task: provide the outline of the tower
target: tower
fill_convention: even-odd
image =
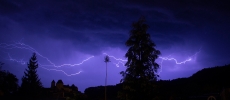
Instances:
[[[58,80],[56,84],[56,86],[59,90],[63,88],[63,81],[62,80]]]
[[[55,88],[55,82],[54,79],[51,83],[51,88]]]

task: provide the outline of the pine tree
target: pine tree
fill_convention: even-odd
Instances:
[[[151,41],[150,34],[146,32],[149,27],[145,22],[145,18],[140,18],[138,21],[133,23],[132,26],[133,29],[130,32],[130,36],[128,40],[126,42],[126,46],[129,47],[129,48],[125,56],[127,59],[127,61],[125,65],[127,67],[125,71],[120,72],[120,73],[123,77],[124,78],[120,81],[123,83],[123,92],[120,92],[119,95],[120,99],[129,100],[148,100],[153,98],[153,93],[154,86],[152,82],[156,81],[158,76],[156,73],[159,66],[155,61],[158,57],[159,54],[160,56],[160,51],[155,49],[154,47],[157,46]]]
[[[26,96],[26,98],[34,99],[38,99],[40,95],[42,87],[43,87],[41,82],[38,76],[37,71],[38,65],[37,60],[36,53],[33,53],[32,57],[30,59],[28,65],[27,63],[28,69],[25,70],[24,75],[22,78],[21,90],[22,94],[22,95]]]

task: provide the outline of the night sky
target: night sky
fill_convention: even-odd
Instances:
[[[20,84],[23,73],[33,52],[36,52],[39,65],[38,72],[44,87],[50,87],[52,80],[62,79],[65,85],[75,84],[83,92],[86,87],[105,85],[105,66],[104,57],[107,53],[110,57],[111,62],[108,63],[108,85],[114,85],[120,82],[121,76],[119,72],[126,69],[122,63],[125,63],[125,54],[128,48],[124,45],[129,36],[129,31],[132,29],[131,24],[136,21],[142,16],[145,16],[146,22],[149,26],[148,32],[157,46],[156,47],[162,53],[157,61],[161,66],[159,70],[160,79],[166,80],[190,76],[197,71],[203,68],[211,67],[228,64],[230,63],[230,1],[216,0],[151,0],[147,1],[143,0],[115,0],[113,1],[105,0],[18,0],[0,0],[0,62],[5,63],[3,69],[8,70],[17,76]]]

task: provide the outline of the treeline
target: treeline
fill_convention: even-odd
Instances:
[[[51,88],[44,88],[37,73],[38,64],[36,54],[34,52],[28,63],[27,64],[27,68],[25,69],[23,77],[21,79],[22,82],[19,86],[18,84],[18,80],[16,76],[8,71],[4,70],[1,69],[3,65],[3,63],[0,63],[0,100],[18,99],[21,100],[54,100],[58,99],[60,100],[68,98],[70,100],[75,100],[80,98],[81,100],[84,99],[85,99],[85,97],[82,93],[78,91],[77,87],[75,85],[69,86],[67,87],[70,88],[71,88],[71,92],[69,92],[65,93],[65,98],[64,96],[64,92],[67,91],[62,88],[63,89]]]
[[[224,90],[222,89],[230,88],[230,83],[229,79],[230,73],[230,65],[226,65],[222,66],[218,66],[209,68],[205,68],[197,72],[191,76],[187,78],[180,78],[172,80],[159,80],[153,85],[156,85],[156,90],[155,94],[156,94],[158,99],[163,100],[167,100],[172,99],[180,100],[187,99],[187,100],[191,99],[191,97],[195,96],[199,96],[211,94],[216,94],[214,93],[221,95],[220,93]],[[8,99],[11,98],[17,98],[21,94],[20,91],[21,86],[18,85],[18,81],[17,77],[8,71],[2,70],[0,70],[0,98],[7,97]],[[105,87],[103,86],[98,86],[96,87],[90,87],[85,89],[84,94],[86,96],[85,100],[100,100],[104,99],[105,93]],[[111,86],[107,86],[107,100],[120,100],[116,97],[118,96],[118,92],[122,90],[122,84],[118,84]],[[3,66],[2,62],[0,65]]]
[[[230,77],[229,79],[230,73],[230,65],[225,65],[223,66],[218,66],[209,68],[205,68],[197,72],[191,76],[187,78],[180,78],[172,80],[159,80],[155,83],[154,84],[156,87],[155,94],[158,96],[156,98],[160,100],[193,100],[193,96],[198,98],[203,96],[207,99],[206,97],[211,95],[215,95],[218,100],[220,100],[221,92],[225,89],[230,88]],[[102,100],[104,97],[104,86],[100,86],[96,87],[90,87],[86,89],[85,90],[84,92],[86,96],[87,95],[89,100]],[[122,89],[122,84],[116,84],[118,85],[111,86],[107,86],[107,100],[120,100],[116,97],[118,96],[118,92]]]
[[[84,94],[87,95],[88,99],[89,100],[103,100],[105,97],[105,87],[103,86],[98,86],[96,87],[90,87],[85,89]],[[117,99],[118,94],[119,93],[117,92],[122,90],[122,84],[118,84],[116,85],[111,85],[106,87],[107,91],[106,96],[107,94],[107,100],[117,100],[118,98]]]
[[[230,78],[229,80],[230,72],[230,65],[226,65],[222,66],[218,66],[209,68],[205,68],[197,72],[191,76],[187,78],[181,78],[175,79],[170,81],[170,80],[167,81],[161,80],[157,82],[158,90],[159,94],[158,92],[160,98],[171,97],[178,98],[176,99],[182,98],[187,99],[187,100],[194,96],[197,97],[215,95],[218,100],[220,99],[222,94],[223,90],[230,88]]]
[[[39,77],[37,73],[38,64],[37,63],[36,53],[33,53],[33,54],[28,63],[27,64],[27,68],[25,69],[23,77],[21,78],[22,82],[19,86],[18,84],[18,80],[16,76],[9,72],[4,70],[0,70],[0,91],[0,98],[3,99],[15,99],[32,100],[32,99],[34,100],[41,99],[39,98],[43,95],[42,94],[43,87]],[[1,68],[3,65],[3,63],[1,63]]]

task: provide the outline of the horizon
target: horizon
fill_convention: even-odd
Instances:
[[[124,45],[129,36],[129,32],[132,28],[132,23],[137,21],[141,16],[145,16],[146,22],[149,26],[148,32],[151,36],[151,40],[156,44],[155,48],[161,51],[161,55],[156,61],[160,66],[158,73],[160,75],[159,79],[166,80],[170,80],[183,77],[187,77],[204,68],[213,67],[228,64],[230,63],[230,46],[228,46],[230,42],[230,16],[228,2],[227,0],[219,1],[208,1],[210,2],[189,0],[187,1],[170,1],[166,0],[160,1],[123,1],[78,1],[73,0],[65,1],[48,1],[42,0],[34,2],[27,0],[21,1],[14,0],[10,1],[0,1],[0,55],[0,62],[4,63],[2,69],[7,70],[17,76],[20,85],[23,73],[33,52],[37,53],[37,58],[39,65],[37,71],[42,83],[44,87],[49,87],[52,80],[57,80],[62,79],[65,85],[75,84],[82,93],[86,87],[105,86],[105,66],[104,57],[109,54],[111,62],[108,63],[108,85],[118,84],[122,78],[119,72],[126,69],[123,65],[126,61],[125,54],[128,48]]]

